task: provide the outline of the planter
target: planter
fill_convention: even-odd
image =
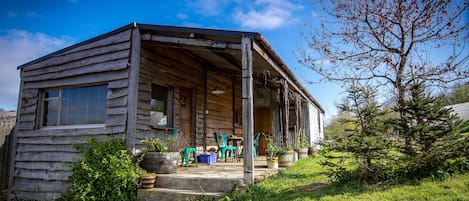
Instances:
[[[300,159],[308,157],[308,148],[298,148],[294,150],[298,153],[298,159]]]
[[[290,151],[284,152],[279,154],[279,166],[282,167],[288,167],[292,165],[293,163],[293,157],[294,151],[292,150]]]
[[[279,158],[277,157],[268,157],[267,160],[267,167],[270,169],[277,169],[279,166],[278,162]]]
[[[146,176],[141,176],[140,180],[142,187],[142,188],[147,189],[154,188],[156,180],[156,175],[144,175]]]
[[[151,172],[159,174],[169,174],[176,173],[177,165],[180,158],[180,156],[179,152],[146,152],[141,163],[142,168],[144,168],[147,172]]]
[[[317,150],[316,146],[312,146],[308,148],[308,154],[310,155],[314,155],[317,151]]]

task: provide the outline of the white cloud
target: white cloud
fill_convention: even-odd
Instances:
[[[239,8],[234,12],[233,16],[235,21],[245,28],[258,29],[266,29],[268,30],[275,29],[291,22],[293,19],[292,11],[304,8],[300,5],[294,4],[287,0],[256,0],[248,10]]]
[[[224,9],[223,9],[226,4],[229,3],[229,0],[190,0],[185,2],[191,8],[196,9],[193,11],[202,15],[210,16],[214,16],[218,15],[222,13]]]
[[[0,36],[0,62],[1,60],[0,68],[2,69],[0,75],[0,93],[2,98],[0,100],[0,107],[7,109],[16,109],[17,99],[19,87],[19,72],[16,67],[25,63],[71,44],[72,40],[68,37],[55,38],[42,33],[32,33],[21,30],[12,29],[5,32]]]

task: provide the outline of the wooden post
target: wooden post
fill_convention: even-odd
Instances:
[[[253,148],[253,129],[254,131],[253,122],[253,79],[252,72],[253,74],[252,57],[252,39],[247,37],[242,37],[242,91],[243,125],[244,145],[243,149],[244,151],[244,180],[247,185],[254,183],[254,171]]]
[[[203,115],[203,148],[204,152],[207,151],[207,120],[208,102],[208,80],[208,70],[206,66],[203,67],[204,73],[204,99],[203,108],[204,106]]]
[[[23,87],[24,83],[23,74],[23,69],[20,69],[20,82],[18,100],[17,105],[16,120],[15,124],[14,131],[10,137],[12,138],[10,146],[11,150],[10,151],[10,160],[8,176],[8,189],[7,200],[11,200],[13,199],[12,194],[13,185],[15,176],[15,169],[17,146],[17,137],[19,121],[21,115],[22,103]],[[38,103],[41,104],[43,103]]]
[[[126,144],[130,150],[132,155],[135,155],[135,144],[134,139],[135,141],[136,123],[137,110],[138,94],[138,82],[140,62],[140,58],[141,38],[139,28],[138,29],[135,24],[132,31],[131,40],[131,45],[130,62],[129,79],[128,77],[129,83],[128,101],[127,110],[128,110],[127,123]]]
[[[282,103],[280,104],[284,107],[281,108],[282,112],[282,116],[281,118],[282,124],[282,128],[283,142],[282,142],[284,146],[287,146],[289,139],[288,141],[289,123],[289,93],[288,82],[285,80],[284,79],[283,86],[283,87],[281,91],[282,93],[280,94]]]

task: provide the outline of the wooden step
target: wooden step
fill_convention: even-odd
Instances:
[[[184,201],[193,199],[210,198],[218,198],[223,196],[226,194],[223,192],[202,192],[199,190],[172,189],[166,188],[153,188],[151,189],[138,189],[137,195],[139,201]]]
[[[234,187],[239,188],[244,188],[245,186],[244,181],[240,178],[204,178],[198,177],[196,178],[179,176],[169,175],[158,175],[155,187],[159,188],[182,189],[188,190],[192,190],[206,192],[221,192],[228,193],[232,192]]]

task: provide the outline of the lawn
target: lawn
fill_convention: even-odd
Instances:
[[[290,200],[348,200],[381,200],[462,200],[469,200],[469,174],[457,175],[444,179],[437,180],[429,179],[424,180],[417,184],[386,186],[345,185],[331,184],[326,175],[322,174],[323,170],[319,163],[319,161],[324,159],[318,156],[303,159],[294,164],[293,166],[273,177],[250,187],[249,191],[243,195],[227,197],[220,200],[283,200],[281,201]]]

